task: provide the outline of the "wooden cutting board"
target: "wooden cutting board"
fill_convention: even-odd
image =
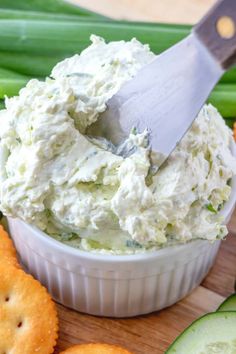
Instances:
[[[134,353],[159,354],[163,353],[169,345],[182,330],[198,317],[217,308],[224,298],[233,292],[236,275],[236,212],[229,226],[231,231],[227,240],[223,242],[214,267],[203,283],[186,298],[170,308],[152,314],[129,319],[115,319],[99,318],[79,313],[58,305],[60,324],[60,333],[58,345],[54,354],[56,354],[74,344],[88,342],[104,342],[121,345],[125,347]],[[128,18],[142,20],[176,22],[195,23],[215,0],[110,0],[74,0],[79,4],[116,18]]]

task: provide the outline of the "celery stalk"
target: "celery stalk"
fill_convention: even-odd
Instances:
[[[228,117],[236,117],[236,85],[230,84],[218,84],[214,90],[211,94],[208,100],[208,102],[212,104],[216,107],[223,117],[227,118]]]
[[[25,20],[29,19],[34,20],[41,20],[62,21],[76,21],[74,22],[86,21],[88,20],[88,16],[70,14],[54,13],[39,11],[27,11],[15,9],[10,9],[0,8],[0,19],[20,19]],[[94,17],[89,17],[89,20],[104,21],[104,19],[99,17],[98,18]]]
[[[53,56],[44,56],[31,54],[10,52],[0,51],[0,67],[15,71],[28,76],[33,77],[42,77],[49,76],[52,69],[56,63],[64,59],[67,56],[58,54]]]
[[[5,95],[10,97],[18,94],[20,89],[26,85],[30,78],[26,76],[16,73],[12,71],[1,68],[0,69],[0,99],[4,99]]]
[[[0,100],[0,110],[4,109],[5,107],[5,105],[4,100]]]
[[[31,54],[46,55],[63,55],[67,56],[79,52],[88,46],[91,33],[99,35],[103,37],[108,41],[123,40],[129,40],[135,37],[144,43],[148,43],[155,53],[159,53],[185,37],[190,32],[184,28],[177,29],[160,25],[152,26],[145,24],[129,24],[106,21],[102,22],[85,21],[76,23],[67,21],[59,21],[29,20],[0,20],[0,51],[7,51],[22,52]]]
[[[6,96],[11,97],[17,95],[18,95],[20,89],[24,87],[27,83],[28,81],[28,79],[18,78],[3,78],[5,79],[0,78],[0,98],[2,99]]]
[[[236,123],[236,118],[225,118],[225,121],[228,126],[232,129],[234,125],[235,121]]]

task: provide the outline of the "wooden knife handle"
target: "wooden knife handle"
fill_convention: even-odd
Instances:
[[[236,0],[222,0],[217,2],[217,3],[207,14],[195,27],[193,31],[204,44],[217,60],[220,64],[225,70],[236,63]]]

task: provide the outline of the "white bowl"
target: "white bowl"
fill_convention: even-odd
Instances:
[[[142,254],[130,255],[107,255],[95,254],[76,249],[59,242],[37,229],[17,219],[8,218],[10,232],[23,264],[40,282],[46,286],[54,299],[64,305],[79,311],[99,316],[128,317],[148,313],[162,309],[173,304],[185,296],[200,284],[212,266],[220,245],[220,241],[210,242],[203,240],[196,240],[184,245],[180,245]],[[225,205],[221,212],[227,223],[234,209],[236,198],[236,177],[232,181],[232,190],[230,199]]]
[[[101,316],[126,317],[144,314],[170,306],[185,296],[201,282],[212,266],[220,244],[220,240],[213,243],[202,240],[193,241],[187,244],[171,247],[148,253],[132,255],[107,255],[93,254],[76,249],[58,242],[36,228],[16,219],[8,218],[10,232],[22,261],[28,270],[47,287],[54,299],[64,305],[79,311]],[[234,208],[236,197],[236,180],[234,179],[231,197],[222,211],[225,221],[229,220]]]

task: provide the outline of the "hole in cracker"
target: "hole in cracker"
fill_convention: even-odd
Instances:
[[[18,328],[21,328],[23,324],[22,320],[21,322],[20,320],[17,325]]]
[[[5,298],[5,302],[9,302],[10,298],[11,297],[7,296]]]

